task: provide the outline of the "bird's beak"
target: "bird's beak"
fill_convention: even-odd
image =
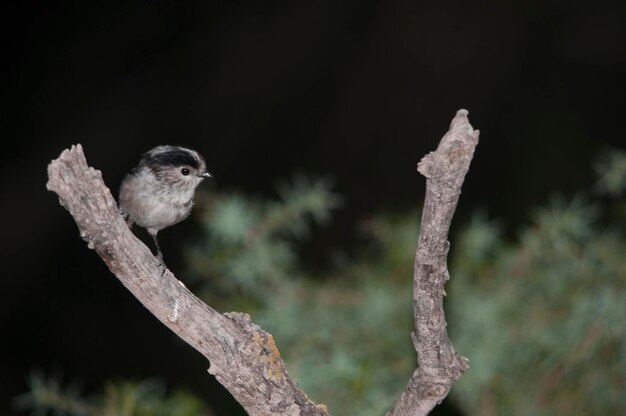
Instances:
[[[205,178],[209,178],[213,176],[207,172],[204,173],[199,175],[199,177]]]

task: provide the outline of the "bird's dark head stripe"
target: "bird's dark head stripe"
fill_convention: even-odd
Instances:
[[[154,154],[149,153],[145,155],[145,162],[150,166],[161,166],[165,165],[176,166],[189,166],[197,170],[200,167],[198,159],[194,155],[194,154],[186,150],[178,148],[172,148],[165,151]]]

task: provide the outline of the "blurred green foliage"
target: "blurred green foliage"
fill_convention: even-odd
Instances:
[[[30,391],[16,399],[16,407],[20,409],[30,409],[32,415],[87,416],[209,416],[212,414],[200,400],[185,392],[179,391],[168,392],[163,382],[153,379],[148,379],[141,382],[133,382],[125,381],[109,382],[104,388],[102,392],[92,397],[86,397],[76,384],[63,385],[60,375],[45,375],[40,372],[33,372],[29,378]]]
[[[605,193],[614,196],[622,196],[626,187],[626,152],[613,149],[606,149],[594,164],[594,168],[598,177],[597,188],[601,193]]]
[[[624,213],[624,201],[598,198],[594,201],[580,195],[569,201],[561,197],[553,197],[547,205],[534,211],[530,225],[523,228],[516,242],[504,241],[497,225],[482,216],[475,216],[468,228],[461,233],[452,265],[448,319],[451,324],[451,336],[458,350],[470,358],[470,369],[453,388],[453,397],[468,414],[561,415],[618,414],[626,409],[626,246],[623,216],[608,213]],[[598,165],[598,190],[611,195],[621,195],[626,184],[626,154],[615,152]]]
[[[595,192],[570,198],[556,197],[532,213],[530,224],[521,227],[515,239],[505,239],[498,223],[479,213],[452,235],[451,275],[446,302],[451,338],[458,352],[470,358],[470,370],[453,386],[451,399],[467,415],[565,415],[618,414],[626,408],[626,241],[625,234],[626,204],[619,198],[626,186],[626,153],[609,152],[595,165],[599,178]],[[405,386],[417,362],[410,338],[412,327],[412,266],[418,231],[418,213],[376,216],[361,225],[370,242],[359,253],[322,277],[306,271],[295,250],[316,224],[324,224],[341,202],[326,179],[314,180],[301,175],[281,185],[277,201],[262,200],[239,194],[201,195],[203,240],[187,250],[189,268],[185,276],[208,303],[222,311],[237,310],[251,313],[252,319],[273,334],[290,373],[314,401],[328,404],[331,412],[338,415],[380,415],[389,409]],[[35,408],[55,408],[62,414],[178,415],[200,414],[200,403],[189,395],[164,395],[163,390],[130,383],[112,383],[97,401],[87,401],[39,378],[31,382],[31,392],[21,400]],[[81,413],[85,409],[97,409],[97,413]],[[183,408],[174,411],[175,402]]]
[[[357,261],[347,261],[328,276],[313,276],[299,263],[295,248],[310,232],[312,226],[324,224],[342,200],[330,190],[330,181],[297,176],[291,182],[280,184],[277,201],[256,201],[239,194],[206,195],[200,204],[208,207],[201,219],[207,238],[188,252],[190,269],[186,279],[201,283],[199,292],[208,303],[223,311],[240,310],[251,313],[253,320],[274,335],[290,373],[313,400],[327,404],[334,414],[368,415],[381,414],[388,410],[404,387],[415,365],[415,355],[410,338],[412,316],[411,285],[413,248],[417,234],[417,220],[414,214],[409,225],[404,217],[372,220],[362,227],[373,243]]]
[[[198,196],[200,206],[209,207],[202,219],[206,237],[202,243],[190,249],[187,253],[191,271],[186,277],[195,281],[205,282],[211,290],[203,292],[210,300],[209,304],[219,306],[223,300],[228,300],[222,305],[233,308],[232,300],[243,307],[253,304],[273,303],[275,290],[283,290],[293,282],[292,276],[300,273],[295,244],[309,233],[311,222],[323,223],[328,220],[332,209],[340,205],[342,198],[330,191],[330,182],[324,178],[313,180],[301,174],[295,176],[291,182],[282,182],[278,187],[280,199],[276,201],[248,197],[236,193],[217,196],[206,194]]]

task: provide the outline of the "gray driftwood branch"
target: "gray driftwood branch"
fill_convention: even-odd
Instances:
[[[190,292],[169,270],[162,272],[156,257],[129,229],[119,213],[115,200],[104,183],[100,172],[88,166],[81,146],[77,145],[62,152],[59,158],[49,163],[47,188],[58,195],[61,203],[70,213],[76,222],[81,236],[98,254],[127,289],[157,318],[210,361],[209,371],[252,416],[259,415],[329,415],[326,406],[313,403],[288,375],[283,361],[271,335],[252,322],[247,314],[235,312],[221,314],[207,305]],[[468,367],[468,360],[456,353],[447,335],[443,306],[444,284],[449,278],[446,262],[449,245],[447,236],[462,184],[478,140],[478,131],[473,130],[467,118],[467,111],[461,109],[453,120],[449,131],[442,139],[437,150],[424,157],[417,168],[427,179],[427,190],[415,263],[414,284],[414,300],[416,332],[413,337],[419,364],[408,385],[388,415],[398,416],[426,414],[447,395],[452,385]]]
[[[457,354],[447,334],[446,321],[443,307],[444,285],[450,277],[447,267],[447,256],[450,244],[447,239],[450,225],[457,205],[462,185],[478,142],[479,131],[473,129],[468,119],[466,110],[459,110],[454,118],[448,131],[441,140],[437,149],[424,157],[419,163],[417,168],[426,178],[426,192],[414,267],[414,287],[413,292],[415,331],[412,335],[414,344],[418,357],[418,367],[413,373],[405,390],[387,416],[412,416],[425,415],[447,396],[454,382],[469,368],[468,359]]]
[[[94,249],[127,289],[156,317],[181,338],[206,357],[210,363],[209,370],[245,409],[250,415],[318,416],[329,415],[326,406],[313,403],[287,373],[284,363],[271,335],[252,322],[247,314],[237,312],[222,314],[208,306],[193,294],[167,269],[163,274],[157,259],[143,243],[134,236],[119,213],[115,200],[104,183],[100,172],[88,166],[81,145],[76,145],[62,152],[59,158],[49,163],[47,188],[58,195],[61,203],[72,215],[78,226],[81,237],[88,243],[89,248]]]

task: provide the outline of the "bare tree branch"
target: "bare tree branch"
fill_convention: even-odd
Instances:
[[[49,163],[47,188],[59,196],[61,204],[70,212],[77,224],[82,238],[95,250],[127,289],[163,323],[210,361],[210,372],[225,386],[250,415],[327,416],[327,407],[313,403],[288,375],[283,361],[271,335],[252,322],[247,314],[235,312],[221,314],[208,306],[195,296],[168,270],[162,271],[156,258],[144,244],[134,236],[119,213],[117,206],[99,171],[88,166],[81,146],[77,145],[62,152],[59,158]],[[446,261],[449,245],[447,238],[449,228],[458,200],[462,184],[478,141],[478,131],[471,128],[465,110],[459,110],[436,151],[424,156],[417,169],[427,178],[426,195],[415,262],[414,285],[414,313],[417,335],[412,335],[420,364],[388,416],[425,415],[448,394],[452,385],[468,368],[468,360],[456,353],[447,335],[443,306],[444,284],[449,278]]]
[[[468,359],[457,353],[447,335],[446,322],[443,307],[444,286],[450,276],[447,267],[447,257],[449,246],[447,238],[451,221],[455,211],[463,182],[478,142],[479,131],[473,129],[468,120],[466,110],[459,110],[436,150],[425,156],[418,165],[418,171],[427,178],[426,191],[419,238],[416,253],[414,271],[414,289],[413,294],[416,331],[412,334],[414,345],[418,355],[418,367],[410,378],[408,385],[392,409],[388,412],[388,416],[412,416],[425,415],[447,396],[454,382],[469,368]]]
[[[81,146],[77,145],[62,152],[59,158],[49,164],[47,189],[58,194],[61,204],[70,212],[77,224],[82,238],[95,250],[127,289],[157,318],[210,361],[210,372],[223,384],[250,415],[283,415],[287,416],[328,415],[327,406],[314,404],[288,375],[283,361],[271,335],[252,323],[248,315],[236,312],[221,314],[208,306],[195,296],[168,270],[163,273],[156,258],[144,244],[133,235],[120,215],[115,201],[104,183],[100,172],[88,166]]]

